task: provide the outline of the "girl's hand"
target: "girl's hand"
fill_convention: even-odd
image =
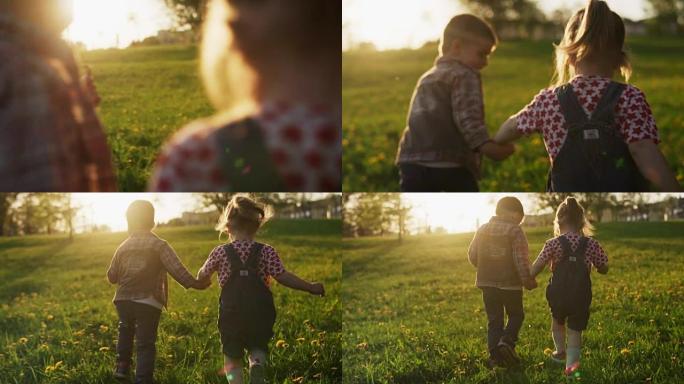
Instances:
[[[321,296],[325,296],[325,292],[323,284],[319,283],[311,283],[309,291],[310,294]]]
[[[208,279],[197,280],[193,288],[200,290],[204,290],[211,286],[211,280],[210,278],[206,278]]]

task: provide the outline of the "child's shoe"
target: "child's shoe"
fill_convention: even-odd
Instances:
[[[502,337],[497,346],[498,351],[506,365],[511,366],[516,366],[520,364],[520,359],[516,352],[515,353],[514,344],[507,336]]]
[[[550,356],[551,360],[557,363],[559,363],[564,364],[566,360],[566,353],[564,350],[563,352],[553,351],[551,355]]]
[[[567,378],[579,378],[580,376],[579,368],[580,364],[578,361],[565,369],[564,373]]]
[[[265,369],[264,365],[260,364],[252,364],[249,369],[250,373],[250,384],[263,384],[266,382],[265,379]]]
[[[119,380],[125,380],[129,379],[130,375],[130,364],[125,362],[117,362],[117,364],[114,370],[113,374],[114,378],[118,379]]]

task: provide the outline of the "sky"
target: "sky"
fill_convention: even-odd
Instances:
[[[444,27],[452,16],[465,10],[457,0],[343,0],[343,49],[347,49],[351,42],[373,42],[378,49],[416,48],[421,46],[427,41],[437,40]],[[647,0],[607,0],[609,6],[620,15],[627,18],[638,20],[646,17]],[[541,0],[537,2],[541,10],[548,13],[561,7],[573,9],[580,9],[586,2],[581,0]]]
[[[426,222],[432,229],[443,227],[450,233],[470,232],[476,230],[481,225],[487,222],[495,213],[496,201],[505,196],[514,196],[521,200],[526,213],[535,211],[536,206],[533,194],[517,193],[462,193],[454,194],[432,193],[422,193],[420,194],[403,194],[402,198],[412,206],[411,214],[413,227],[417,228],[424,227]]]
[[[160,223],[166,222],[173,218],[180,217],[183,212],[195,210],[200,207],[199,196],[187,193],[73,193],[72,198],[73,205],[81,208],[76,221],[76,228],[83,228],[91,224],[106,225],[114,231],[125,231],[127,227],[125,215],[126,210],[131,202],[141,199],[150,201],[155,206],[155,222]]]
[[[88,49],[109,48],[113,47],[126,48],[133,40],[140,40],[148,36],[156,35],[158,30],[173,28],[173,20],[163,0],[73,0],[74,5],[73,14],[73,22],[65,32],[64,37],[75,42],[83,42]]]

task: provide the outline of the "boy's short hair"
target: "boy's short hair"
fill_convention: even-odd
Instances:
[[[456,39],[472,39],[479,38],[489,40],[494,47],[498,44],[498,37],[492,26],[482,19],[472,14],[460,14],[451,19],[445,28],[439,49],[441,56],[446,52]]]
[[[505,213],[516,213],[524,217],[524,209],[520,200],[515,197],[511,196],[501,198],[497,203],[496,210],[496,215],[502,215]]]
[[[155,222],[154,215],[155,213],[153,205],[148,201],[144,200],[136,200],[130,204],[126,212],[126,216],[128,224],[128,231],[129,233],[152,230],[155,226]]]

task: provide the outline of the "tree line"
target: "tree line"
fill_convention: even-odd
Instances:
[[[68,233],[71,238],[75,232],[74,220],[79,208],[73,205],[70,194],[64,193],[0,193],[0,236],[8,236],[42,234]]]
[[[411,206],[404,201],[399,193],[355,193],[343,195],[343,237],[381,236],[396,235],[400,239],[408,234],[407,222],[411,219]],[[553,213],[564,199],[572,194],[584,207],[593,223],[601,223],[604,213],[611,211],[613,219],[619,217],[618,213],[624,210],[628,210],[636,214],[648,215],[651,203],[644,194],[634,193],[617,194],[605,193],[542,193],[534,195],[534,206],[530,212],[526,212],[527,215],[543,213]],[[677,200],[671,196],[662,201],[668,210],[674,212]]]

